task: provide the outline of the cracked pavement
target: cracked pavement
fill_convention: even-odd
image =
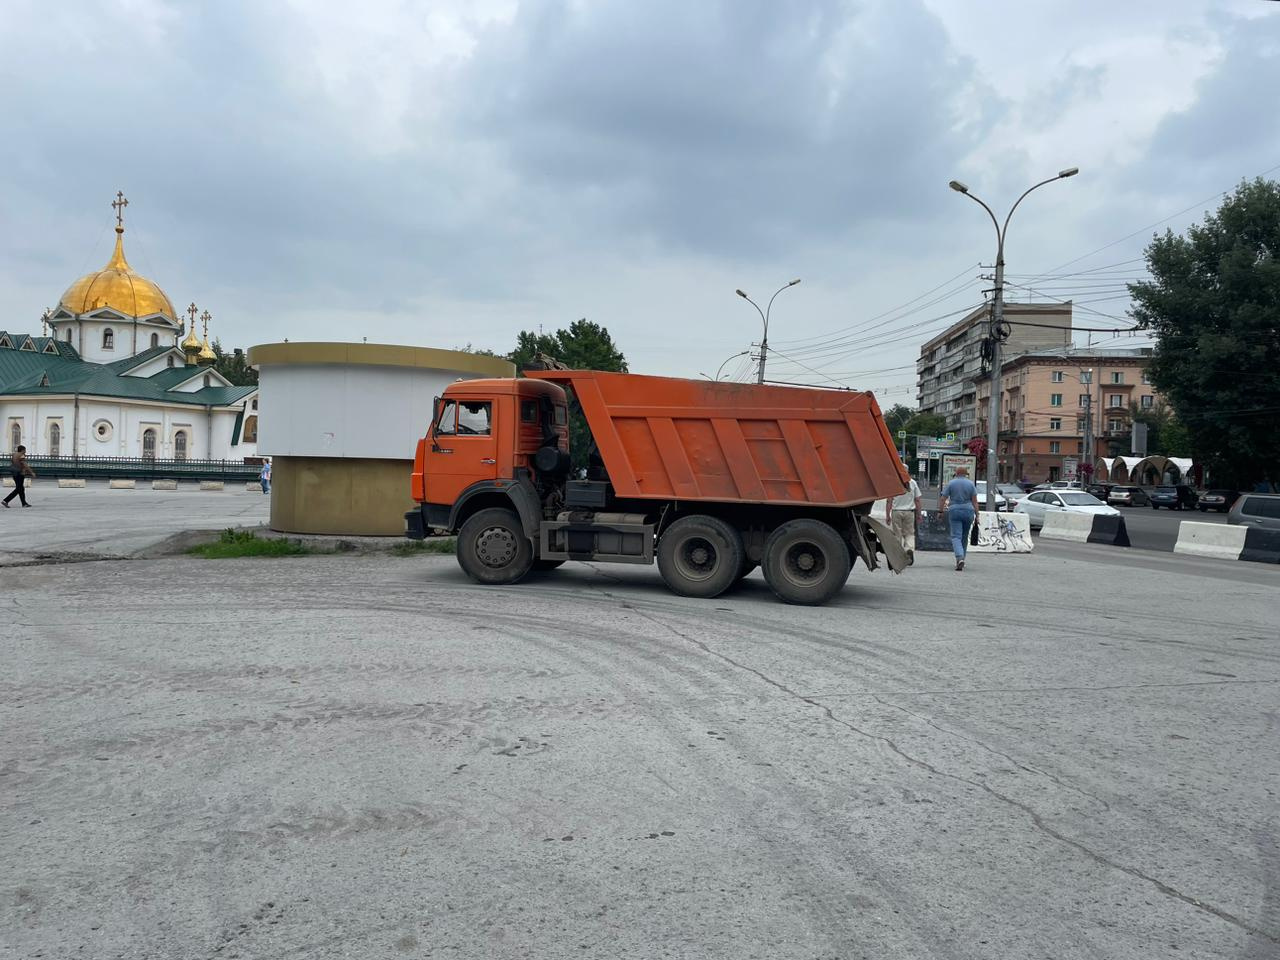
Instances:
[[[1117,570],[1116,552],[975,558],[960,576],[945,555],[923,554],[903,577],[857,568],[837,603],[818,609],[779,605],[758,575],[713,602],[668,595],[653,568],[573,564],[509,588],[477,588],[445,557],[334,556],[234,561],[175,558],[6,569],[6,673],[0,680],[0,839],[1,957],[422,957],[1029,958],[1274,957],[1280,954],[1280,851],[1277,842],[1280,659],[1274,613],[1280,569],[1186,560]]]

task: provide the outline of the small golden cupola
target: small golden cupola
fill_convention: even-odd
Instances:
[[[189,305],[186,312],[189,317],[188,331],[187,335],[180,345],[184,355],[186,365],[193,366],[198,363],[202,345],[200,339],[196,333],[196,321],[198,309],[194,302]]]
[[[172,304],[162,289],[152,281],[136,273],[127,262],[123,247],[123,211],[129,202],[119,190],[112,204],[116,211],[116,238],[114,251],[108,263],[100,270],[84,275],[69,286],[60,298],[59,305],[74,314],[79,315],[103,308],[109,308],[124,316],[138,318],[159,315],[176,324],[177,317]]]
[[[203,323],[203,340],[198,355],[198,363],[202,366],[211,366],[217,361],[217,355],[212,349],[208,337],[208,327],[211,315],[206,309],[201,316]]]

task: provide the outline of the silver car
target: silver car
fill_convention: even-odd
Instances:
[[[1251,526],[1271,530],[1280,530],[1280,495],[1247,493],[1238,497],[1228,512],[1227,522],[1231,524]]]

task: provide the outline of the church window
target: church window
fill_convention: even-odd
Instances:
[[[175,365],[175,358],[170,354],[167,359],[167,366],[172,369]]]
[[[258,420],[257,416],[251,415],[245,419],[243,431],[243,441],[246,443],[257,443],[257,434]]]
[[[0,348],[5,348],[12,349],[12,343],[8,337],[4,336],[5,337],[0,337]]]
[[[21,343],[20,350],[33,352],[37,349],[29,336]]]
[[[104,350],[109,350],[114,349],[114,331],[110,328],[105,328],[102,335],[102,346]]]
[[[44,387],[50,386],[50,381],[46,372],[42,376],[39,386]]]
[[[61,427],[57,422],[52,422],[49,428],[49,455],[55,459],[60,456],[60,449]]]
[[[156,435],[155,429],[147,428],[143,433],[142,440],[142,455],[144,460],[155,460]]]
[[[94,423],[93,428],[94,435],[99,442],[106,442],[110,440],[112,435],[113,429],[112,424],[106,420],[99,420]]]
[[[11,433],[10,437],[11,443],[11,451],[16,452],[17,448],[22,444],[22,431],[20,422],[15,421],[11,425]]]
[[[206,374],[203,378],[203,387],[210,387],[212,383],[212,379],[210,375]]]
[[[150,335],[150,346],[153,348],[159,346],[159,334],[154,332]]]
[[[252,410],[257,411],[258,409],[258,400],[255,396],[251,403]]]
[[[187,458],[187,433],[183,430],[178,430],[174,436],[174,451],[176,460],[185,461]]]
[[[71,343],[72,339],[72,331],[70,327],[68,327],[65,332],[65,342]]]

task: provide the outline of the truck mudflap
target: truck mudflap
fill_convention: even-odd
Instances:
[[[902,572],[908,565],[907,553],[901,542],[888,525],[868,515],[856,516],[855,535],[860,542],[855,545],[869,569],[876,569],[875,553],[879,552],[883,554],[890,569],[897,573]]]

